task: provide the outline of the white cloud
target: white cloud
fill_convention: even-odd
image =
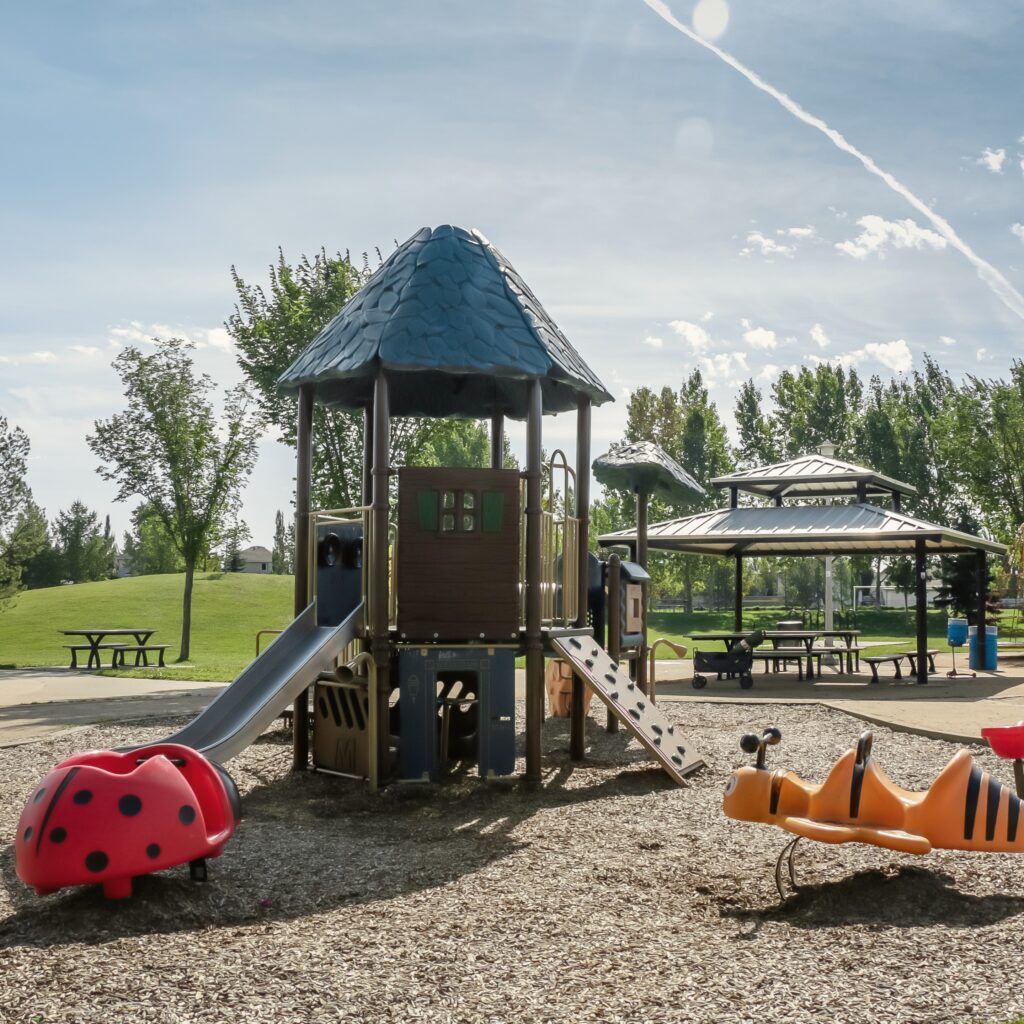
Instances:
[[[985,359],[987,350],[985,347],[982,347],[977,350],[976,355],[977,361],[981,362]]]
[[[655,349],[661,349],[664,345],[664,341],[661,337],[648,336],[643,339],[643,344]]]
[[[856,238],[835,244],[836,249],[858,260],[864,260],[873,254],[883,258],[888,244],[899,249],[908,248],[921,249],[928,246],[938,249],[945,249],[947,240],[934,231],[921,227],[910,218],[898,221],[888,221],[878,215],[866,215],[856,222],[864,229]]]
[[[84,356],[91,357],[99,354],[100,350],[94,346],[80,345],[77,344],[69,346],[70,350]]]
[[[781,368],[774,364],[768,363],[762,365],[760,370],[757,375],[756,380],[766,382],[774,382],[778,376]]]
[[[699,325],[683,320],[676,320],[669,323],[669,327],[689,345],[691,352],[698,353],[706,351],[711,345],[711,338],[707,331]]]
[[[993,173],[1001,174],[1004,161],[1006,157],[1006,150],[1002,148],[996,150],[986,147],[983,151],[981,155],[976,161],[977,164],[984,166]]]
[[[750,347],[760,350],[769,350],[777,347],[777,340],[775,332],[761,327],[747,329],[743,335],[744,339]]]
[[[810,337],[815,341],[819,348],[823,349],[829,346],[830,340],[825,331],[822,324],[816,323],[810,328]]]
[[[1024,156],[1020,157],[1019,165],[1022,172],[1023,174],[1024,172]]]
[[[1010,228],[1011,233],[1015,236],[1022,242],[1024,242],[1024,223],[1014,223]]]
[[[707,322],[711,320],[714,315],[713,311],[706,311],[701,318],[702,322]]]
[[[739,251],[741,256],[760,255],[769,259],[778,256],[786,258],[792,258],[795,252],[795,247],[782,244],[758,231],[751,231],[746,238],[747,245]]]
[[[813,238],[816,234],[816,230],[814,226],[809,225],[802,227],[791,227],[787,229],[779,229],[778,234],[785,234],[790,237],[799,238]]]
[[[953,337],[942,335],[944,336],[940,336],[939,341],[947,347],[951,347],[957,344],[957,340]]]
[[[110,328],[108,340],[111,346],[132,345],[152,345],[154,339],[180,338],[193,344],[197,349],[214,348],[230,352],[233,343],[227,331],[223,327],[205,328],[189,328],[181,325],[173,326],[156,323],[145,325],[136,319],[125,326]]]
[[[723,384],[736,387],[750,372],[746,353],[739,351],[718,353],[701,359],[701,367],[706,384],[710,387]]]
[[[52,351],[36,351],[31,353],[28,359],[29,362],[38,363],[50,363],[56,361],[57,357]]]
[[[898,339],[892,342],[880,343],[868,343],[862,348],[838,355],[826,360],[812,354],[806,358],[817,364],[832,362],[848,368],[866,361],[874,361],[897,373],[909,372],[913,365],[913,356],[905,339]]]

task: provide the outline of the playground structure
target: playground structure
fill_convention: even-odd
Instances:
[[[584,683],[607,706],[609,727],[621,721],[678,784],[704,762],[650,701],[645,682],[645,570],[614,555],[604,564],[589,554],[590,409],[611,397],[508,262],[479,232],[444,226],[420,231],[397,249],[280,378],[281,389],[298,395],[295,619],[196,719],[155,747],[81,755],[56,767],[26,807],[18,866],[21,877],[41,891],[102,880],[108,896],[129,896],[133,875],[219,853],[235,824],[214,811],[235,789],[216,762],[236,756],[292,705],[293,765],[338,775],[365,778],[373,789],[397,777],[409,781],[436,781],[461,761],[475,765],[482,779],[509,776],[515,771],[515,658],[526,656],[525,780],[540,783],[545,657],[557,657],[572,668],[571,757],[584,754]],[[104,792],[125,785],[171,790],[206,778],[203,822],[215,822],[183,846],[150,842],[160,857],[129,852],[134,835],[78,865],[57,841],[40,848],[47,821],[36,822],[37,798],[57,786],[43,816],[78,805],[57,799],[79,771]],[[363,505],[335,511],[310,508],[313,412],[316,402],[363,413]],[[394,416],[467,417],[491,421],[491,465],[487,468],[394,468],[389,461],[391,423]],[[542,415],[571,410],[577,417],[575,468],[559,450],[542,466]],[[525,473],[502,466],[505,418],[527,420]],[[131,792],[129,806],[155,807],[153,796]]]
[[[836,763],[823,783],[814,785],[785,770],[768,771],[766,764],[767,748],[782,741],[779,729],[767,728],[762,735],[744,734],[739,745],[744,752],[757,755],[754,767],[740,767],[728,780],[723,803],[724,814],[737,820],[775,825],[795,836],[783,850],[776,864],[775,879],[781,897],[786,898],[781,874],[787,865],[790,882],[796,889],[793,855],[801,837],[826,844],[862,843],[920,856],[936,849],[982,852],[1024,852],[1024,828],[1020,828],[1021,798],[975,765],[969,751],[959,751],[926,792],[912,792],[895,785],[872,757],[872,731],[862,732],[855,749],[847,752]],[[1024,725],[1007,730],[989,730],[998,735],[991,743],[998,754],[1000,739],[1005,745],[1004,756],[1020,757],[1024,752]]]

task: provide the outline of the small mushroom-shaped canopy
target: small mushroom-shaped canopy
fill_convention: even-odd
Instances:
[[[685,501],[694,494],[705,495],[705,490],[691,475],[657,445],[648,441],[638,441],[613,448],[593,462],[593,471],[596,479],[606,487],[657,496],[670,503]]]

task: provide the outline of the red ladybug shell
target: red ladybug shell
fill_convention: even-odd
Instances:
[[[205,857],[219,855],[238,819],[237,791],[227,774],[193,749],[175,744],[159,744],[125,753],[98,751],[77,755],[60,763],[41,781],[23,809],[14,845],[17,875],[41,895],[68,886],[103,884],[105,893],[112,898],[131,895],[131,878]]]

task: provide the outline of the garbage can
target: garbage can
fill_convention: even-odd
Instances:
[[[997,652],[998,626],[986,626],[984,641],[983,659],[978,644],[977,626],[970,626],[969,634],[970,668],[977,670],[991,671],[997,669]]]
[[[968,637],[968,623],[967,619],[961,618],[949,618],[947,625],[947,641],[951,647],[960,647],[967,643]]]

